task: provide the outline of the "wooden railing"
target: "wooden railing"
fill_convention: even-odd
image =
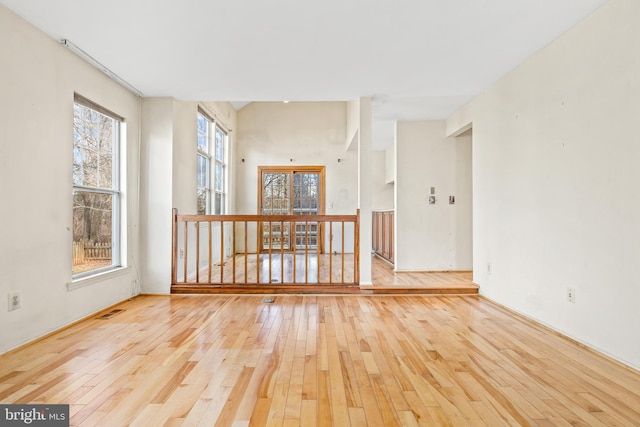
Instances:
[[[194,289],[210,287],[280,287],[305,285],[328,286],[357,286],[359,282],[359,215],[268,215],[181,215],[174,208],[172,231],[172,289],[185,288]]]

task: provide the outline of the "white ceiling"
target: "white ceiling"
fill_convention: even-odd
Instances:
[[[233,100],[238,108],[250,101],[294,100],[307,101],[356,99],[361,96],[372,96],[374,115],[374,147],[382,150],[393,141],[393,121],[398,120],[443,119],[508,72],[603,4],[606,0],[340,0],[309,1],[299,0],[112,0],[0,0],[5,5],[56,39],[68,39],[139,90],[146,96],[172,96],[181,100]]]

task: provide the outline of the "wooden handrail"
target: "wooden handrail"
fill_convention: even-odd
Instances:
[[[182,215],[174,208],[172,218],[172,285],[244,286],[297,285],[359,285],[359,211],[353,215]],[[252,240],[258,244],[255,250],[247,246]],[[350,223],[353,227],[353,234],[348,233],[346,227]],[[329,253],[324,251],[327,238]],[[250,236],[255,233],[254,241]]]

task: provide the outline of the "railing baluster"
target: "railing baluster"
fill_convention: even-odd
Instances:
[[[329,283],[332,284],[333,282],[333,272],[332,268],[333,262],[333,222],[329,222],[330,227],[329,238],[330,243],[329,258]]]
[[[309,268],[308,259],[309,248],[308,235],[308,221],[309,220],[305,221],[305,284],[309,284],[308,277],[308,272]]]
[[[316,222],[316,256],[318,267],[318,276],[316,281],[317,285],[321,283],[320,278],[320,272],[322,271],[322,267],[320,263],[320,251],[321,247],[320,242],[320,236],[322,236],[322,233],[320,231],[320,222]]]
[[[187,284],[187,267],[188,245],[188,223],[189,222],[185,221],[184,226],[184,240],[183,261],[183,282]]]
[[[293,235],[293,278],[292,282],[295,284],[297,281],[296,275],[297,273],[297,227],[295,222],[291,222],[290,225],[290,234]]]
[[[196,249],[195,247],[196,253],[195,265],[196,277],[196,283],[200,283],[199,275],[200,271],[199,267],[200,253],[200,222],[196,220],[195,224],[196,236]]]
[[[342,253],[341,257],[342,261],[342,269],[341,271],[342,275],[341,279],[341,283],[344,283],[344,279],[345,259],[345,221],[342,221],[342,246],[341,244]]]
[[[208,265],[207,269],[208,273],[208,283],[211,284],[212,273],[213,263],[213,242],[212,233],[213,223],[210,221],[208,221]]]
[[[281,250],[280,259],[281,271],[281,275],[280,284],[284,283],[284,225],[283,221],[280,221],[280,244]],[[290,238],[290,234],[289,232],[289,236]]]
[[[272,258],[273,236],[273,223],[271,220],[269,223],[269,259],[268,274],[269,274],[267,282],[268,283],[270,284],[272,280]]]
[[[248,228],[248,221],[244,221],[244,279],[245,279],[244,283],[247,284],[248,282]]]
[[[236,284],[236,233],[235,231],[236,223],[234,220],[232,223],[232,278],[232,283]]]
[[[264,224],[258,220],[256,223],[256,234],[257,238],[256,255],[257,259],[256,266],[256,276],[257,274],[256,283],[260,285],[260,276],[261,266],[260,257],[263,245],[264,233],[263,235]]]
[[[223,284],[224,282],[224,221],[220,221],[220,283]]]

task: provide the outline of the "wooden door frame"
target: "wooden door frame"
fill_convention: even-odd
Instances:
[[[326,185],[325,178],[325,166],[258,166],[258,171],[257,175],[258,181],[257,186],[258,186],[257,215],[262,215],[263,187],[263,173],[287,173],[291,174],[290,187],[290,195],[293,195],[293,175],[295,172],[318,173],[320,177],[319,194],[319,200],[318,215],[325,215],[325,189]],[[324,253],[324,225],[319,223],[318,226],[318,253]],[[258,252],[264,252],[262,241],[262,227],[258,231]],[[290,203],[290,215],[293,215],[293,203]]]

